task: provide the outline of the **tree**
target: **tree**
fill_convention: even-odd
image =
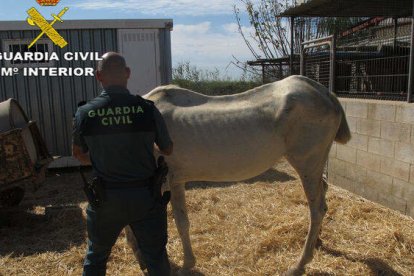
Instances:
[[[247,13],[250,25],[253,29],[253,33],[247,33],[243,30],[240,13],[240,9],[235,6],[234,12],[238,26],[238,30],[255,59],[274,59],[276,58],[290,56],[291,19],[287,17],[280,17],[281,13],[290,7],[295,6],[296,0],[262,0],[256,5],[250,0],[239,0]],[[294,53],[300,53],[301,42],[326,36],[355,24],[361,19],[359,18],[306,18],[295,18],[293,31],[294,33]]]

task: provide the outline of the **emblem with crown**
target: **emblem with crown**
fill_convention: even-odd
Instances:
[[[36,0],[38,3],[39,4],[42,6],[56,6],[59,2],[61,0]]]

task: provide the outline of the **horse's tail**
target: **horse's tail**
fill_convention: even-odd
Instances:
[[[337,98],[334,94],[330,93],[332,99],[335,105],[340,109],[341,115],[341,121],[335,137],[335,141],[341,144],[345,144],[351,139],[351,135],[349,127],[347,122],[345,113],[342,106]]]

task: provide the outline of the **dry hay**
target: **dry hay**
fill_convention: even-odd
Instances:
[[[194,183],[188,186],[187,196],[193,246],[198,263],[191,275],[278,275],[293,264],[301,252],[308,226],[308,207],[298,177],[286,162],[281,162],[275,168],[252,180],[241,183],[225,183],[210,185],[203,183]],[[410,218],[353,195],[331,185],[327,195],[329,210],[325,218],[321,235],[322,246],[315,251],[315,257],[305,272],[310,275],[409,275],[413,273],[414,261],[414,221]],[[13,211],[9,227],[0,228],[0,275],[80,275],[85,251],[84,198],[81,192],[80,177],[75,173],[50,177],[41,190],[28,196],[23,205],[28,211]],[[122,234],[114,248],[108,266],[108,275],[142,275]],[[174,271],[182,263],[181,245],[169,207],[169,236],[168,251]],[[61,209],[45,208],[46,204],[54,206],[61,204],[75,206]]]

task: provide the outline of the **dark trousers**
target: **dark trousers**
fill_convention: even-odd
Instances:
[[[83,276],[98,276],[105,275],[107,262],[112,247],[116,241],[121,231],[125,226],[130,225],[138,241],[139,246],[146,264],[149,275],[158,276],[170,276],[170,266],[166,250],[167,236],[167,221],[166,206],[156,202],[147,187],[141,188],[117,189],[107,189],[107,199],[99,208],[94,208],[89,205],[87,209],[88,248],[84,264]]]

